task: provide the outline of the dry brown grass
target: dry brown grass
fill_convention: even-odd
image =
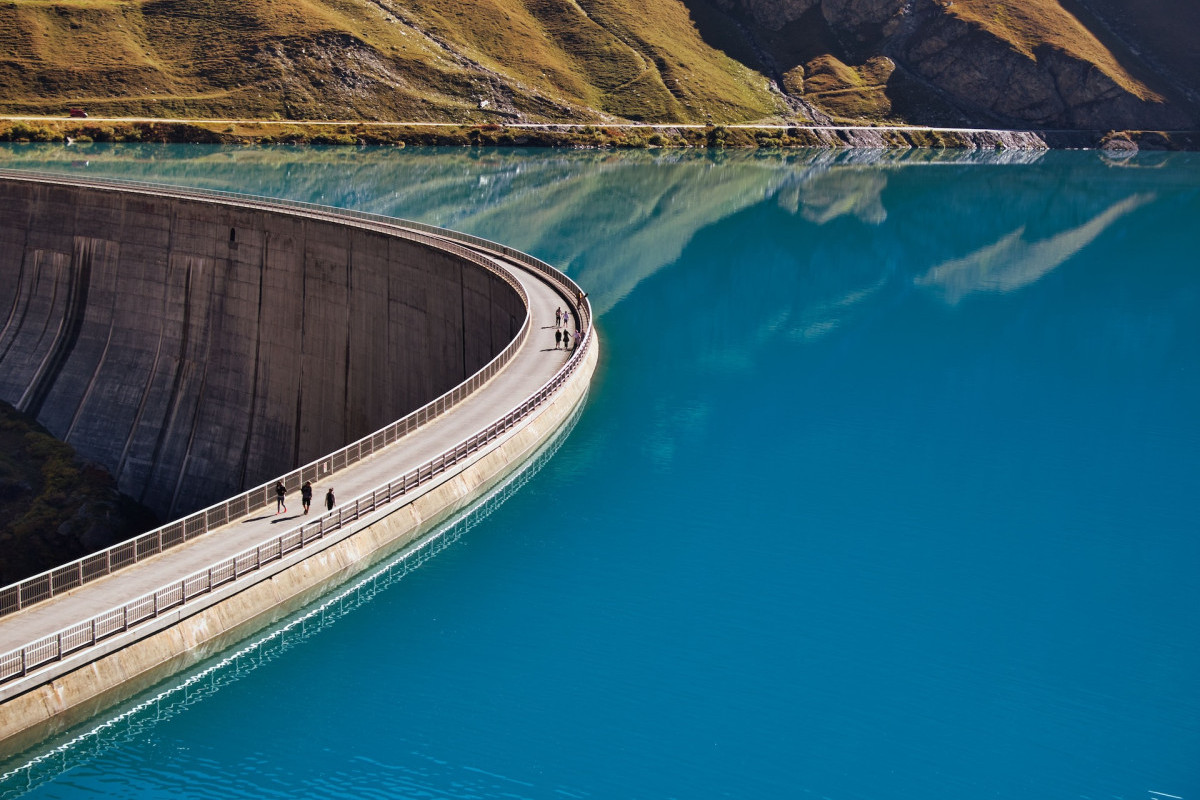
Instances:
[[[889,120],[892,116],[892,105],[887,93],[887,84],[895,68],[890,59],[879,57],[868,59],[863,65],[851,66],[827,54],[809,61],[805,69],[804,96],[836,120]]]
[[[67,106],[85,104],[100,113],[121,114],[437,120],[478,122],[520,114],[530,120],[595,120],[598,111],[631,119],[659,121],[754,120],[783,110],[760,76],[702,41],[684,5],[675,1],[646,4],[625,0],[483,0],[471,2],[368,0],[8,0],[0,5],[0,112],[62,113]]]
[[[776,32],[746,21],[742,28],[707,0],[135,0],[0,0],[0,113],[62,114],[69,106],[84,105],[93,113],[122,116],[449,121],[467,124],[512,120],[600,122],[614,118],[654,122],[743,122],[798,119],[757,70],[760,52],[768,52],[785,91],[810,100],[836,120],[897,121],[906,114],[918,121],[944,121],[955,114],[927,112],[938,98],[877,60],[848,54],[817,8]],[[1123,0],[942,0],[946,12],[986,29],[1032,59],[1049,46],[1089,62],[1138,98],[1159,101],[1163,82],[1089,14],[1119,15]],[[1146,48],[1160,46],[1183,85],[1200,86],[1200,49],[1190,44],[1200,13],[1197,0],[1150,0],[1129,14]]]

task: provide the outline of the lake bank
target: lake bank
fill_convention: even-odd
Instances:
[[[0,142],[143,142],[171,144],[284,144],[503,147],[562,147],[591,149],[724,148],[820,148],[1045,149],[1104,149],[1118,151],[1200,149],[1200,131],[1034,131],[896,126],[681,125],[618,124],[594,125],[523,125],[271,120],[180,120],[127,118],[66,119],[51,117],[11,117],[0,119]]]

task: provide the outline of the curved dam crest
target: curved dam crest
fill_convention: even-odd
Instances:
[[[7,236],[24,217],[25,235],[6,263],[14,285],[0,332],[0,358],[14,360],[4,377],[23,407],[55,418],[60,426],[126,466],[139,451],[139,429],[162,420],[150,467],[174,466],[164,482],[151,472],[145,492],[174,483],[173,504],[203,468],[248,470],[265,460],[208,458],[219,445],[247,454],[262,444],[297,453],[310,446],[319,458],[278,477],[280,501],[307,480],[329,499],[314,508],[265,510],[275,495],[267,483],[130,540],[5,588],[0,599],[0,761],[28,750],[292,614],[391,554],[418,546],[561,438],[581,409],[599,356],[585,293],[564,273],[519,251],[478,238],[395,219],[243,196],[224,196],[176,188],[0,174]],[[398,419],[348,444],[337,433],[381,407],[434,390],[444,381],[453,385]],[[563,307],[575,321],[573,346],[549,348],[530,330],[553,327],[558,340]],[[314,428],[303,420],[312,407],[336,416],[337,425],[301,445]],[[299,290],[297,303],[272,313],[272,291]],[[412,381],[391,371],[419,361]],[[380,361],[356,361],[359,348]],[[106,430],[118,447],[103,449]]]
[[[518,294],[498,276],[430,246],[324,220],[182,198],[166,198],[2,179],[0,199],[0,396],[29,414],[82,455],[111,469],[121,490],[168,518],[197,509],[335,449],[427,403],[483,367],[514,338],[526,314]]]

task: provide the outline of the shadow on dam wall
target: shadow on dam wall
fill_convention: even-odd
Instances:
[[[84,457],[109,467],[122,491],[169,519],[270,479],[381,427],[444,393],[487,364],[517,334],[526,312],[518,294],[496,275],[434,247],[335,222],[226,204],[0,178],[0,397],[30,414]]]

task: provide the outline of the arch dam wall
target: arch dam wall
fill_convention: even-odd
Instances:
[[[498,276],[433,247],[330,221],[189,199],[0,179],[0,397],[26,412],[84,457],[109,467],[121,490],[170,519],[271,478],[382,427],[444,393],[484,366],[515,337],[527,313],[519,295]]]
[[[360,424],[372,431],[370,456],[337,468],[340,504],[280,532],[246,498],[189,518],[199,527],[180,521],[105,551],[100,578],[84,580],[83,560],[61,568],[66,580],[55,590],[57,569],[30,580],[31,594],[16,586],[17,609],[0,618],[0,761],[54,745],[54,737],[294,613],[363,570],[420,542],[527,466],[565,432],[582,407],[600,355],[591,309],[580,287],[556,269],[504,246],[456,234],[245,198],[216,202],[175,189],[84,186],[0,175],[0,390],[84,452],[114,464],[124,484],[177,507],[193,495],[222,493],[218,486],[262,482],[252,472],[324,455],[340,448]],[[395,440],[374,429],[449,388],[456,399],[435,424],[406,427]],[[540,347],[528,328],[550,325],[555,306],[566,303],[584,336],[570,351]]]

